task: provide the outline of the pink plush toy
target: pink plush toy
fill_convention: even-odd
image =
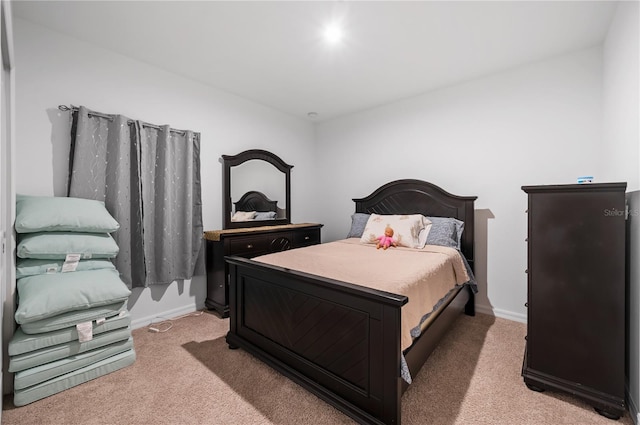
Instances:
[[[390,246],[397,247],[397,241],[393,237],[394,232],[391,227],[387,226],[385,229],[385,233],[377,238],[378,242],[376,248],[378,249],[382,247],[385,251]]]

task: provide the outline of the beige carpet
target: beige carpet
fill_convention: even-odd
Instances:
[[[172,329],[165,333],[151,333],[145,328],[133,331],[137,359],[134,365],[23,407],[13,408],[11,395],[4,398],[3,424],[262,424],[296,425],[309,424],[354,424],[352,420],[241,350],[229,350],[223,339],[229,323],[209,311],[197,317],[185,317],[175,321]],[[462,316],[425,365],[403,397],[402,404],[402,424],[466,424],[554,424],[580,425],[593,424],[633,424],[628,414],[616,422],[600,416],[589,406],[567,395],[552,392],[536,393],[526,388],[520,375],[524,347],[525,325],[484,315],[473,317]]]

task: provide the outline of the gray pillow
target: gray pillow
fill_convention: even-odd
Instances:
[[[276,212],[274,211],[269,211],[265,212],[256,212],[256,213],[253,219],[256,220],[268,220],[275,219],[276,217]]]
[[[346,238],[351,238],[356,237],[361,238],[363,233],[370,216],[370,214],[360,213],[354,213],[351,217],[352,221],[350,230]]]
[[[426,217],[433,223],[427,237],[426,245],[436,245],[450,247],[460,249],[461,238],[464,228],[464,222],[461,221],[454,218],[434,217]]]

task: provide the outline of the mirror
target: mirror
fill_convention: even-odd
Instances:
[[[223,229],[229,229],[247,227],[290,224],[291,211],[290,202],[290,171],[293,166],[287,164],[274,154],[267,151],[254,149],[246,151],[236,155],[222,155],[223,171]]]

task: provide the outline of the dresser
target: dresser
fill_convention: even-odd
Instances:
[[[206,247],[207,296],[205,302],[206,307],[216,311],[223,317],[227,317],[229,313],[229,300],[228,295],[229,275],[228,268],[224,256],[239,256],[249,258],[270,253],[317,244],[321,242],[321,231],[322,224],[310,223],[281,225],[206,231],[204,235]]]
[[[625,411],[626,314],[625,253],[626,218],[625,197],[626,183],[604,183],[599,184],[523,186],[522,190],[528,194],[527,279],[527,327],[526,346],[522,374],[525,384],[534,391],[557,390],[570,393],[591,405],[601,414],[610,418],[619,418]]]

